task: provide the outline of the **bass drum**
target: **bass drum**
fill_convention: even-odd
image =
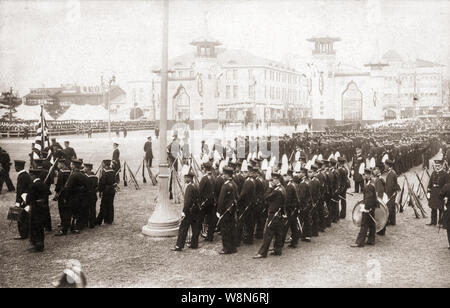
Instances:
[[[377,206],[375,210],[375,213],[374,218],[376,222],[376,232],[378,232],[382,230],[386,225],[388,221],[389,212],[387,207],[382,200],[378,198],[377,201]],[[363,200],[357,203],[353,209],[352,214],[352,218],[353,222],[356,226],[361,227],[362,215],[363,214],[360,210],[361,203],[362,204],[364,204]]]

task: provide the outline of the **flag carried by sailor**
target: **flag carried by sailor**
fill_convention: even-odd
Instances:
[[[37,159],[42,158],[42,153],[41,153],[46,147],[50,147],[48,132],[48,128],[47,123],[44,117],[44,113],[43,106],[42,104],[41,107],[40,120],[36,127],[36,137],[33,152],[33,159]]]

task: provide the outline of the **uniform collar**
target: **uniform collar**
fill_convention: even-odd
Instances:
[[[24,169],[20,171],[19,170],[18,175],[19,175],[27,171]]]
[[[33,180],[33,183],[37,183],[35,182],[40,181],[42,180],[39,178],[37,178]]]

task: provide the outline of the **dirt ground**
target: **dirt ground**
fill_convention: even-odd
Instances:
[[[348,195],[348,217],[313,239],[313,243],[301,243],[297,249],[284,249],[283,256],[252,260],[262,241],[256,241],[253,245],[240,247],[237,254],[223,256],[218,254],[221,248],[220,235],[211,243],[200,241],[200,247],[196,250],[187,249],[179,253],[168,250],[175,244],[175,238],[154,239],[143,235],[140,228],[145,225],[153,210],[157,188],[148,183],[143,184],[140,174],[137,179],[142,188],[136,192],[132,186],[124,187],[115,197],[115,224],[84,231],[79,235],[59,237],[47,233],[45,251],[39,254],[28,252],[29,242],[12,240],[17,236],[17,227],[6,220],[7,209],[14,203],[15,194],[3,191],[0,198],[0,287],[51,287],[51,283],[63,271],[67,259],[79,259],[87,278],[89,287],[450,287],[450,258],[445,229],[438,232],[438,228],[425,226],[429,219],[416,219],[411,208],[397,215],[397,226],[389,227],[385,237],[377,236],[376,245],[363,248],[350,248],[356,237],[358,230],[351,221],[351,212],[355,203],[362,199],[362,194]],[[59,143],[69,138],[79,157],[94,163],[95,169],[101,160],[111,156],[112,146],[104,134],[90,139],[74,136],[58,138]],[[137,170],[143,156],[143,145],[147,135],[154,132],[130,132],[126,140],[122,138],[120,148],[122,161],[127,161],[133,171]],[[10,153],[11,159],[26,159],[32,141],[1,139],[0,145]],[[51,210],[54,229],[59,222],[56,202],[51,201]],[[418,183],[413,173],[407,173],[411,183]],[[16,172],[11,172],[12,181],[16,182]],[[423,200],[428,216],[430,211]],[[153,151],[157,155],[157,143]],[[421,168],[414,168],[421,174]]]

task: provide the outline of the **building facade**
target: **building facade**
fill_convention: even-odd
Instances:
[[[423,115],[435,115],[447,108],[443,85],[444,66],[424,60],[417,59],[413,61],[404,60],[394,51],[389,51],[379,60],[367,64],[362,68],[344,64],[336,59],[336,52],[333,45],[341,38],[321,37],[314,37],[307,40],[315,44],[310,58],[299,64],[307,77],[308,93],[312,109],[312,129],[318,130],[339,124],[354,123],[364,124],[388,119],[409,117]]]
[[[212,122],[268,123],[273,122],[308,124],[314,130],[320,130],[330,126],[349,123],[370,123],[388,119],[416,116],[434,115],[448,108],[446,89],[443,85],[444,66],[425,60],[404,60],[394,51],[389,51],[382,57],[361,67],[349,65],[337,59],[334,46],[341,38],[328,37],[312,37],[306,41],[313,43],[312,55],[286,64],[262,58],[241,50],[228,50],[222,47],[219,41],[206,37],[202,37],[191,42],[194,51],[169,60],[168,93],[168,121],[189,123],[193,121]],[[152,80],[129,82],[128,93],[134,93],[128,97],[129,105],[141,106],[149,118],[158,120],[160,103],[160,67],[154,67]]]
[[[58,119],[72,105],[103,105],[106,109],[109,101],[111,112],[114,114],[124,112],[127,107],[126,93],[123,89],[113,84],[110,89],[104,87],[98,86],[61,85],[61,87],[55,88],[36,88],[30,89],[30,93],[23,97],[23,103],[26,105],[39,105],[43,104],[45,109],[54,119]]]
[[[249,122],[258,123],[277,122],[290,119],[294,121],[310,118],[310,107],[307,100],[306,91],[306,80],[302,74],[294,69],[278,62],[258,57],[241,50],[229,50],[217,47],[222,43],[210,38],[203,37],[193,41],[191,45],[195,47],[194,52],[169,60],[168,92],[168,120],[187,122],[199,120],[206,122]],[[160,68],[155,68],[151,86],[152,92],[151,96],[154,107],[156,120],[159,118],[160,94]]]

